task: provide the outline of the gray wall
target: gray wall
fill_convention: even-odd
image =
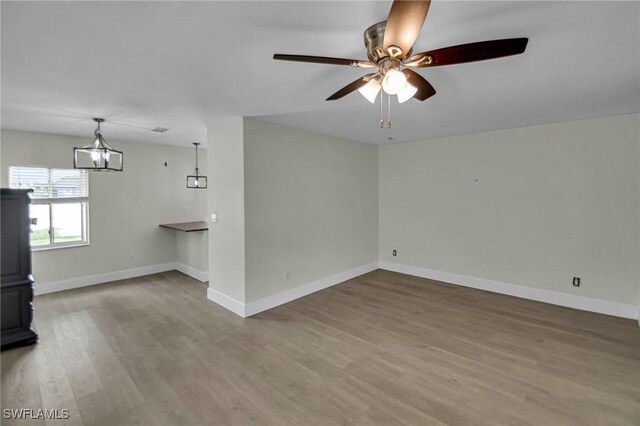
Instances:
[[[628,304],[636,304],[639,298],[640,227],[639,174],[640,115],[632,115],[610,117],[384,146],[379,150],[380,242],[380,260]],[[582,277],[582,287],[571,287],[572,276]],[[392,249],[398,249],[398,257],[392,257]]]
[[[251,119],[244,119],[244,136],[246,284],[246,302],[250,302],[357,267],[377,261],[378,227],[378,201],[377,146],[313,133]],[[285,271],[290,271],[290,281],[283,280]]]
[[[212,226],[210,243],[211,286],[244,304],[381,259],[380,260],[628,304],[640,301],[640,115],[634,114],[378,147],[239,117],[212,120],[207,157],[216,164],[209,170],[201,161],[210,178],[210,191],[187,190],[183,179],[193,168],[193,149],[112,141],[126,156],[124,173],[92,173],[90,179],[91,246],[34,252],[34,273],[38,282],[49,282],[177,261],[175,232],[157,228],[158,223],[204,219],[207,210],[220,214],[220,223]],[[9,165],[71,167],[71,147],[88,142],[83,138],[1,130],[1,179],[6,187]],[[580,289],[570,286],[573,275],[583,278]],[[391,256],[391,249],[398,249],[398,257]],[[283,279],[286,271],[290,272],[290,281]]]
[[[192,148],[181,148],[170,146],[129,143],[109,140],[113,147],[124,151],[124,172],[100,173],[90,173],[90,246],[39,251],[33,252],[33,272],[37,284],[177,261],[175,231],[158,228],[160,223],[202,220],[206,215],[207,198],[206,191],[188,190],[185,185],[186,175],[192,173],[194,165],[194,153]],[[2,130],[0,146],[2,187],[8,186],[8,167],[12,165],[24,165],[72,168],[72,147],[89,143],[91,134],[86,138]],[[201,155],[202,169],[207,171],[205,155]],[[169,167],[163,166],[166,160]]]
[[[208,145],[207,155],[210,168],[208,187],[208,208],[210,213],[217,213],[220,222],[209,225],[209,287],[214,290],[241,303],[245,301],[245,231],[243,121],[242,117],[211,117],[207,122],[208,129],[207,133]]]

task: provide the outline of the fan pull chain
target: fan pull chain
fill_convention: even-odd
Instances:
[[[380,128],[385,128],[384,105],[384,93],[381,93],[380,96],[380,123],[379,121]],[[387,129],[391,129],[391,96],[392,95],[388,94],[387,101],[387,120],[386,125]]]
[[[382,92],[380,95],[380,128],[384,128],[384,124],[383,109],[383,100],[384,96]]]
[[[392,95],[388,94],[388,115],[387,120],[388,118],[387,124],[387,128],[390,129],[391,127],[391,96]]]

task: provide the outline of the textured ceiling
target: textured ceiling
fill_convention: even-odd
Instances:
[[[208,115],[242,115],[370,143],[397,142],[640,111],[640,2],[544,2],[498,1],[448,2],[433,0],[423,31],[413,49],[419,51],[482,40],[513,37],[531,38],[525,54],[491,61],[420,70],[436,89],[437,95],[424,102],[413,100],[392,107],[392,130],[378,128],[379,105],[370,104],[356,92],[338,101],[324,102],[325,97],[366,72],[356,68],[272,61],[273,52],[366,58],[362,34],[369,25],[385,19],[391,2],[2,2],[1,112],[3,128],[62,134],[91,136],[93,129],[92,116],[106,117],[105,138],[183,145],[205,140]],[[150,132],[155,125],[172,129],[163,135]]]

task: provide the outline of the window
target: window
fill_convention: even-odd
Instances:
[[[10,167],[9,172],[10,187],[14,188],[33,189],[30,211],[31,223],[31,246],[33,250],[84,245],[88,245],[89,241],[88,234],[88,174],[86,170],[45,168],[40,167]]]

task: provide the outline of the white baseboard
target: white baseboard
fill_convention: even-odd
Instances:
[[[637,319],[640,327],[640,308],[636,306],[590,298],[547,290],[533,288],[463,275],[389,262],[379,261],[358,267],[287,290],[247,304],[242,303],[211,288],[207,292],[207,298],[242,317],[248,317],[372,271],[378,268],[444,282],[567,307],[632,319]],[[65,280],[41,283],[36,280],[35,295],[40,295],[77,288],[169,271],[177,270],[202,282],[208,281],[208,273],[178,262],[160,264],[81,277]]]
[[[327,277],[269,296],[247,304],[245,306],[245,317],[251,316],[261,312],[286,303],[337,284],[378,269],[378,261],[358,267]]]
[[[180,262],[175,262],[175,269],[184,274],[189,276],[202,282],[207,282],[209,279],[207,271],[201,271],[195,268]]]
[[[214,289],[210,287],[207,290],[207,298],[212,301],[225,308],[242,317],[246,317],[245,312],[245,304]]]
[[[356,277],[372,271],[378,269],[378,262],[372,262],[372,263],[358,267],[293,288],[246,304],[229,297],[211,288],[208,289],[207,297],[216,303],[243,317],[248,317],[313,293]]]
[[[528,287],[485,279],[406,265],[390,262],[380,261],[378,265],[381,269],[459,285],[517,297],[588,311],[620,317],[640,320],[637,306],[596,299],[547,290]]]
[[[88,286],[114,281],[126,279],[163,272],[169,271],[177,269],[175,261],[167,263],[141,267],[87,276],[52,282],[39,283],[36,276],[35,291],[35,295],[39,295]]]

